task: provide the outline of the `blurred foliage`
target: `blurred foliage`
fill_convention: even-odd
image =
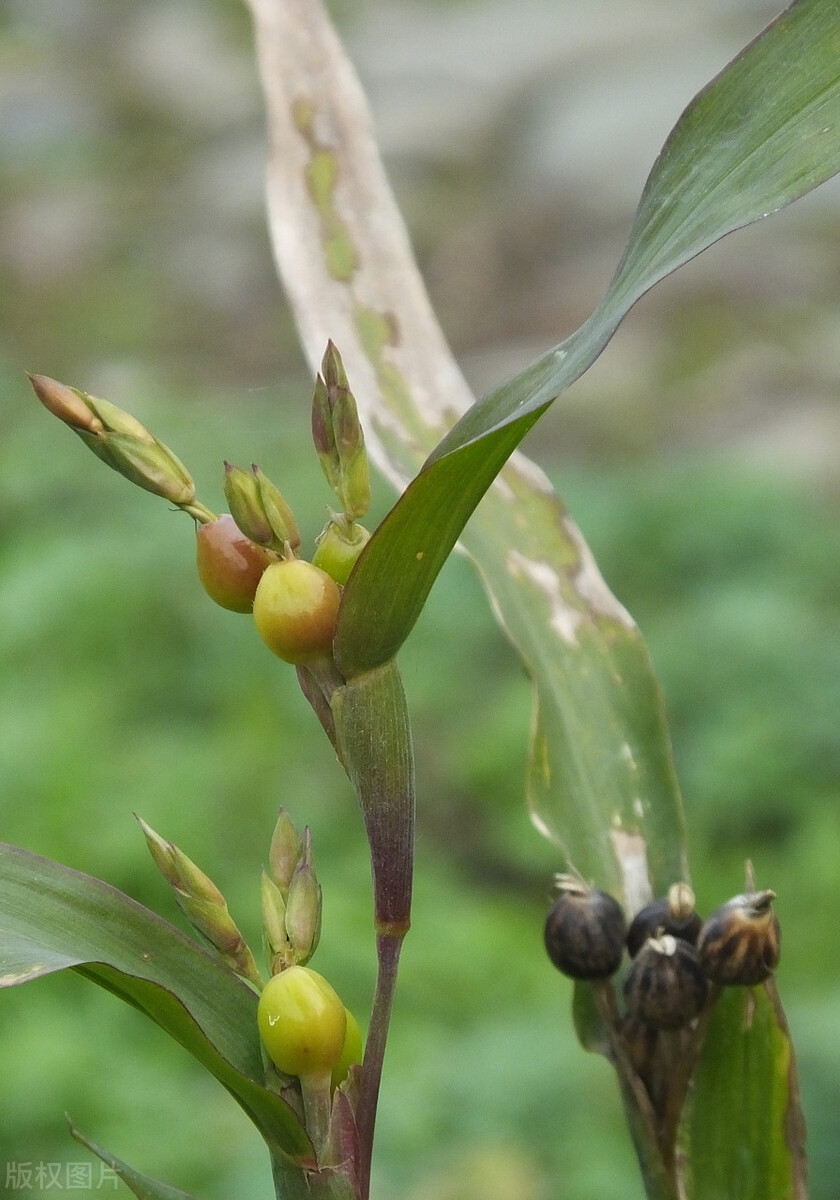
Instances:
[[[262,464],[294,505],[310,549],[330,499],[306,436],[310,390],[273,275],[261,206],[262,126],[246,18],[235,4],[13,0],[0,19],[0,416],[0,836],[106,879],[178,922],[130,813],[135,810],[211,873],[248,936],[258,942],[259,871],[279,804],[312,827],[326,906],[318,965],[360,1016],[368,1007],[373,980],[368,869],[360,820],[347,784],[287,670],[263,650],[249,620],[214,608],[195,580],[191,523],[110,474],[34,403],[21,372],[41,369],[132,408],[193,469],[204,502],[221,505],[221,459]],[[840,484],[829,407],[837,380],[837,208],[810,211],[805,233],[785,216],[762,243],[749,233],[640,307],[605,358],[531,441],[583,529],[612,588],[640,622],[663,680],[686,804],[694,881],[704,910],[741,888],[744,857],[753,857],[760,883],[776,888],[785,937],[779,980],[799,1052],[816,1200],[833,1198],[840,1173],[837,945],[825,932],[839,921],[840,767]],[[540,932],[555,855],[528,825],[522,798],[529,688],[466,563],[452,561],[400,660],[417,738],[420,812],[415,922],[406,947],[377,1135],[377,1195],[415,1200],[632,1200],[641,1194],[610,1068],[578,1050],[569,1015],[570,988],[545,965]],[[0,1181],[9,1161],[78,1162],[61,1115],[139,1167],[213,1200],[268,1194],[263,1146],[232,1101],[152,1026],[71,975],[3,994],[0,1024]],[[469,241],[491,226],[510,251],[465,280],[463,251],[446,277],[439,253],[430,274],[474,378],[503,374],[522,352],[523,277],[540,303],[527,313],[529,337],[573,316],[549,300],[559,273],[575,274],[563,246],[598,233],[597,214],[544,219],[549,203],[483,184],[487,163],[465,152],[462,164],[396,163],[398,185],[422,178],[421,243]],[[756,262],[801,261],[812,250],[813,283],[794,273],[769,292]],[[516,267],[506,321],[504,274]],[[391,498],[380,481],[375,500],[380,517]]]

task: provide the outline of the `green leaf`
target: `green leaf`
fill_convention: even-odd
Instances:
[[[100,1159],[122,1180],[139,1200],[197,1200],[192,1194],[142,1174],[82,1134],[72,1123],[68,1121],[71,1135]]]
[[[772,980],[761,987],[724,989],[710,1020],[680,1141],[687,1151],[687,1188],[691,1200],[804,1200],[806,1195],[804,1133],[794,1057],[788,1027]]]
[[[423,470],[373,536],[347,585],[335,647],[342,670],[351,673],[371,668],[391,657],[413,627],[437,574],[474,509],[514,447],[558,394],[576,380],[597,358],[632,305],[658,281],[723,236],[792,202],[840,169],[840,0],[797,0],[692,101],[670,135],[648,179],[621,264],[602,304],[577,332],[470,409],[431,454]]]
[[[257,1027],[257,997],[254,991],[174,927],[107,884],[22,849],[0,843],[0,987],[19,984],[60,969],[73,968],[141,1010],[195,1056],[234,1096],[260,1131],[271,1150],[310,1160],[312,1148],[296,1115],[280,1097],[263,1086],[264,1073]]]

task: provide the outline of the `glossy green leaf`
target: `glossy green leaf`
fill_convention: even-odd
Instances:
[[[126,1185],[139,1200],[197,1200],[193,1195],[158,1180],[142,1174],[85,1136],[70,1122],[70,1134],[107,1165]]]
[[[758,988],[726,988],[714,1009],[705,1039],[681,1138],[687,1160],[686,1194],[693,1200],[804,1200],[806,1194],[804,1140],[805,1136],[793,1051],[787,1025],[773,981]]]
[[[0,844],[0,987],[20,984],[57,970],[73,968],[141,1010],[195,1056],[234,1095],[273,1150],[308,1160],[312,1148],[296,1115],[280,1097],[263,1087],[264,1073],[256,1021],[257,997],[254,991],[174,927],[111,886],[17,847]]]
[[[371,539],[347,587],[338,629],[337,654],[344,671],[369,669],[392,656],[413,626],[440,567],[507,456],[549,404],[593,363],[633,304],[658,281],[728,233],[783,207],[840,170],[840,0],[797,0],[693,100],[672,131],[648,179],[621,264],[602,304],[577,332],[470,409],[431,454],[423,470]]]

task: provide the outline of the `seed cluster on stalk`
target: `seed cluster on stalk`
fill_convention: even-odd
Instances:
[[[755,986],[770,978],[780,958],[779,923],[772,909],[773,891],[756,891],[749,865],[747,890],[718,907],[704,923],[696,911],[694,892],[684,881],[672,885],[667,894],[638,911],[628,925],[617,899],[571,875],[556,877],[557,896],[545,920],[544,941],[550,960],[562,973],[587,985],[598,1016],[599,1044],[646,1111],[662,1152],[673,1154],[678,1124],[701,1048],[708,1016],[722,986]],[[625,953],[630,960],[623,972],[619,1003],[612,981],[625,962]]]
[[[693,890],[683,881],[672,886],[667,895],[641,909],[627,927],[621,906],[614,897],[571,876],[557,876],[558,896],[545,920],[544,939],[549,958],[560,971],[577,980],[602,980],[616,974],[627,952],[631,960],[621,988],[628,1016],[656,1030],[685,1028],[704,1011],[710,984],[751,987],[769,978],[778,963],[780,951],[779,923],[771,907],[775,894],[769,890],[744,892],[723,904],[704,922],[696,912]]]

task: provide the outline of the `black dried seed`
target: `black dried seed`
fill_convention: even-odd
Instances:
[[[546,918],[544,933],[546,950],[552,962],[561,972],[575,979],[590,980],[609,977],[617,970],[623,956],[626,931],[625,919],[621,907],[613,897],[602,891],[567,882]]]
[[[624,993],[629,1014],[655,1029],[669,1030],[683,1028],[699,1015],[706,1000],[708,985],[695,950],[689,943],[668,934],[647,941],[632,963],[624,983]]]
[[[780,956],[780,929],[778,920],[771,906],[776,893],[766,890],[736,896],[716,910],[703,925],[698,941],[698,952],[703,969],[709,980],[722,985],[756,985],[767,979],[778,964]]]
[[[692,889],[686,884],[681,882],[673,885],[669,890],[667,897],[657,900],[640,910],[633,919],[628,930],[627,943],[630,956],[634,958],[647,940],[664,933],[695,944],[702,925],[702,920],[694,909],[695,899]]]

